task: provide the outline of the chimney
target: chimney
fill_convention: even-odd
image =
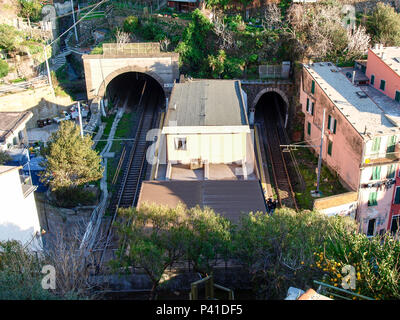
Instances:
[[[352,76],[352,83],[354,86],[355,82],[355,76],[356,72],[354,69]]]

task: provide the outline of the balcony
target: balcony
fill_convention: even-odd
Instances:
[[[363,166],[375,165],[380,164],[388,164],[393,163],[400,162],[400,144],[398,143],[392,147],[389,147],[385,153],[377,153],[366,155],[364,157],[362,162]]]

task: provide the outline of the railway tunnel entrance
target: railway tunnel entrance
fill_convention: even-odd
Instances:
[[[288,152],[283,152],[282,145],[286,145],[290,143],[289,139],[286,133],[286,128],[288,120],[288,104],[283,97],[277,92],[273,91],[269,91],[262,94],[255,105],[255,125],[261,133],[261,139],[267,167],[272,185],[275,191],[274,196],[278,201],[279,205],[288,207],[298,210],[297,202],[294,190],[295,190],[296,181],[294,178],[294,170],[293,155]]]
[[[280,121],[283,127],[287,128],[288,117],[288,113],[289,109],[288,104],[285,100],[282,95],[277,92],[273,91],[269,91],[264,93],[260,96],[256,102],[255,107],[255,120],[258,121],[267,118],[274,122]]]
[[[112,79],[108,84],[106,90],[106,97],[115,106],[121,107],[126,106],[128,112],[145,107],[149,97],[153,96],[157,97],[157,105],[162,105],[162,102],[165,101],[165,93],[159,82],[151,76],[147,74],[139,72],[127,72],[119,75]]]

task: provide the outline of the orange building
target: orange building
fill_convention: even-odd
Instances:
[[[331,170],[336,172],[343,183],[350,190],[358,192],[356,220],[360,223],[360,230],[370,236],[383,233],[390,227],[393,195],[395,189],[395,175],[399,161],[398,153],[396,147],[400,138],[400,109],[398,103],[371,86],[357,86],[353,79],[348,78],[345,71],[337,67],[332,62],[322,62],[304,66],[300,94],[300,101],[302,105],[302,110],[305,115],[304,132],[305,140],[311,145],[318,145],[321,135],[323,112],[325,108],[324,144],[322,154],[322,159]],[[319,154],[319,148],[315,146],[315,152]]]
[[[400,47],[384,47],[381,45],[377,45],[373,48],[370,48],[368,52],[368,58],[366,74],[370,81],[370,85],[377,89],[395,101],[400,102]]]

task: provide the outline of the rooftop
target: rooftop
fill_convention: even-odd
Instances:
[[[260,184],[258,180],[218,180],[196,181],[156,181],[143,181],[138,202],[138,207],[145,202],[176,207],[179,202],[183,203],[189,208],[199,205],[202,207],[206,206],[212,208],[216,212],[229,219],[233,222],[238,222],[242,214],[246,213],[259,211],[266,212],[264,199]]]
[[[323,62],[310,65],[305,65],[306,70],[309,72],[325,93],[336,106],[343,115],[364,139],[369,135],[385,135],[400,131],[400,129],[397,124],[392,118],[400,117],[400,113],[393,107],[393,100],[379,99],[371,98],[369,95],[372,89],[370,86],[357,86],[352,84],[351,79],[348,79],[332,62]]]
[[[8,137],[14,133],[16,133],[15,131],[21,124],[25,123],[32,117],[32,113],[30,111],[26,111],[24,112],[0,112],[0,142],[4,142]]]
[[[165,122],[165,127],[170,127],[211,126],[239,126],[248,125],[245,109],[242,96],[240,82],[237,80],[193,80],[187,82],[175,84],[171,96]]]
[[[370,49],[375,54],[398,75],[400,76],[400,47],[387,47],[379,46],[379,45],[375,47]]]
[[[18,169],[22,169],[21,168],[20,166],[10,166],[0,165],[0,175],[1,175],[8,172]]]

